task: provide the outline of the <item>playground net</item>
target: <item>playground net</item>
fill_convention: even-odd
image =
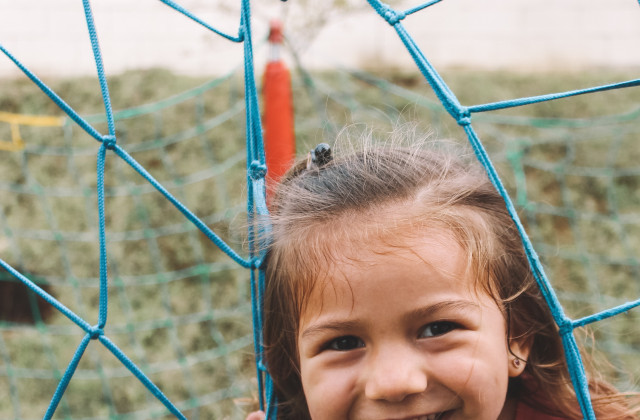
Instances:
[[[231,41],[245,42],[245,82],[230,75],[159,102],[112,113],[96,41],[94,47],[107,115],[79,116],[45,86],[40,86],[68,116],[37,118],[1,113],[0,219],[3,291],[0,330],[0,396],[0,418],[62,417],[67,418],[242,418],[242,411],[265,392],[269,401],[269,380],[260,375],[256,382],[252,344],[259,346],[259,328],[251,332],[251,313],[259,326],[258,295],[260,280],[247,272],[260,258],[251,251],[246,259],[227,247],[238,250],[253,237],[238,233],[254,212],[264,212],[261,135],[253,73],[249,2],[244,0],[239,36],[222,34],[171,1],[160,0]],[[469,137],[485,167],[492,171],[491,157],[515,208],[552,279],[551,285],[534,259],[534,266],[562,331],[586,419],[591,418],[578,356],[572,349],[573,329],[581,326],[583,318],[612,308],[627,309],[638,303],[639,171],[635,140],[640,130],[640,110],[636,103],[607,116],[581,115],[559,118],[563,111],[530,105],[530,115],[511,112],[477,113],[535,101],[526,99],[486,106],[464,108],[403,29],[402,19],[437,2],[433,1],[402,13],[373,0],[369,4],[397,31],[437,95],[425,92],[421,83],[396,83],[367,74],[339,70],[327,78],[301,71],[297,98],[299,141],[318,142],[317,126],[329,138],[344,124],[360,123],[379,128],[382,114],[391,123],[396,116],[420,120],[440,137]],[[603,349],[611,365],[606,372],[622,389],[637,389],[640,342],[637,310],[594,324],[594,338],[581,340],[589,348]],[[89,2],[84,1],[91,36],[94,40]],[[52,309],[50,295],[64,304]],[[637,86],[636,79],[614,87]],[[36,84],[38,77],[23,69]],[[4,47],[2,51],[20,65]]]
[[[113,160],[106,167],[105,203],[106,240],[109,259],[109,322],[106,330],[113,342],[145,371],[153,382],[179,404],[188,418],[224,418],[239,409],[233,400],[255,394],[249,289],[247,271],[229,259],[129,166]],[[97,319],[99,295],[98,229],[94,143],[66,117],[42,119],[16,118],[5,114],[2,126],[17,125],[18,131],[6,130],[1,139],[8,144],[22,144],[21,149],[2,152],[2,166],[0,223],[3,234],[3,259],[85,319]],[[235,74],[209,82],[165,100],[115,112],[118,141],[172,193],[229,244],[242,248],[241,226],[246,219],[244,126],[244,106],[241,79]],[[0,337],[0,393],[9,397],[0,401],[0,418],[42,418],[69,361],[84,332],[3,270]],[[58,409],[58,416],[80,418],[161,418],[167,411],[118,360],[99,346],[89,346]],[[146,72],[147,84],[170,83],[168,72]],[[97,127],[104,123],[104,116],[87,116]]]

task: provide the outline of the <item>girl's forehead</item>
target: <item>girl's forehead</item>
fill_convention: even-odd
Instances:
[[[351,237],[347,235],[321,246],[326,252],[315,253],[311,250],[306,254],[315,260],[313,264],[309,264],[316,272],[309,273],[313,281],[315,290],[319,285],[321,289],[346,285],[358,278],[360,273],[366,273],[370,276],[375,275],[382,269],[386,270],[388,267],[407,268],[421,272],[426,271],[436,273],[443,279],[458,280],[465,278],[470,266],[467,252],[458,242],[450,230],[439,228],[424,228],[419,230],[394,232],[387,232],[382,235],[362,235],[357,232]],[[324,241],[330,242],[331,238]]]
[[[458,278],[464,273],[477,271],[479,263],[473,244],[475,235],[470,235],[465,226],[477,220],[465,210],[451,211],[446,218],[440,213],[417,212],[410,201],[383,205],[379,209],[342,215],[328,221],[308,224],[297,238],[298,246],[289,248],[294,258],[287,259],[291,275],[293,293],[298,296],[298,315],[303,311],[312,295],[318,296],[316,292],[323,289],[333,289],[337,286],[348,286],[353,274],[371,267],[381,267],[394,262],[409,262],[416,269],[433,269],[440,272],[444,278]],[[468,276],[470,280],[467,285],[474,293],[487,291],[484,276]],[[442,260],[453,253],[458,257],[456,267],[443,265]]]
[[[317,273],[313,288],[307,295],[307,302],[299,316],[303,324],[320,315],[337,310],[344,314],[368,306],[367,300],[375,301],[379,305],[399,299],[405,303],[407,308],[425,307],[452,300],[487,301],[488,295],[479,288],[475,276],[470,274],[466,253],[449,231],[432,229],[424,231],[422,235],[412,235],[402,238],[397,238],[397,244],[362,244],[360,248],[350,247],[332,259],[322,273]]]
[[[349,220],[345,218],[339,226],[332,226],[328,227],[318,234],[315,241],[309,244],[309,248],[305,251],[311,258],[325,259],[325,267],[339,266],[362,263],[369,264],[391,258],[399,258],[418,259],[428,264],[431,260],[441,258],[436,250],[447,249],[449,253],[454,252],[464,254],[465,252],[453,231],[434,223],[425,223],[419,220]],[[319,255],[313,248],[322,251]]]

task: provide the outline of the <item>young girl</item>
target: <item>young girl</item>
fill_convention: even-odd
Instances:
[[[477,163],[431,147],[368,146],[359,151],[331,155],[327,145],[321,145],[290,170],[276,190],[271,207],[272,237],[266,263],[266,278],[264,340],[267,365],[275,383],[279,419],[344,420],[348,419],[445,420],[550,420],[582,418],[569,377],[557,328],[532,276],[519,237],[502,199]],[[624,397],[603,381],[591,377],[590,386],[597,419],[637,419]],[[263,413],[252,413],[248,419],[264,419]]]

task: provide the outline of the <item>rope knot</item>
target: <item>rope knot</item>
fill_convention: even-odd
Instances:
[[[565,318],[558,322],[559,332],[561,336],[564,336],[570,334],[573,330],[574,328],[573,323],[570,319],[566,318]]]
[[[383,16],[388,23],[393,26],[395,26],[399,21],[403,20],[406,16],[407,15],[403,12],[398,12],[388,7],[387,7],[385,11]]]
[[[114,150],[116,145],[116,137],[113,135],[106,135],[101,139],[103,139],[103,143],[106,149],[110,150]]]
[[[259,269],[262,263],[262,259],[258,257],[255,257],[250,261],[250,265],[252,269]]]
[[[464,108],[458,115],[456,119],[458,124],[463,127],[471,124],[471,115],[469,111],[465,108]]]
[[[250,178],[255,181],[261,179],[262,179],[266,176],[267,168],[265,165],[256,160],[254,160],[250,165],[249,172]]]
[[[88,332],[93,340],[97,339],[101,336],[105,334],[104,333],[103,329],[98,327],[99,326],[93,326]]]

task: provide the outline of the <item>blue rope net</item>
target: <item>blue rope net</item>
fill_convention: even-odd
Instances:
[[[238,266],[251,270],[251,285],[253,313],[258,314],[258,295],[262,285],[256,284],[262,277],[254,274],[261,258],[253,249],[251,231],[249,235],[249,257],[243,257],[230,246],[202,220],[156,179],[118,143],[118,136],[96,30],[89,0],[83,0],[83,7],[97,70],[106,118],[106,133],[102,133],[95,124],[84,118],[8,51],[4,46],[0,45],[0,50],[12,61],[74,122],[100,144],[97,154],[96,175],[96,189],[98,220],[98,234],[99,294],[97,316],[93,321],[88,321],[55,298],[32,280],[1,259],[1,267],[57,310],[83,331],[83,336],[65,371],[59,378],[58,384],[44,415],[46,419],[53,417],[91,342],[96,340],[121,363],[176,418],[186,418],[182,410],[194,406],[189,399],[175,405],[148,376],[108,335],[108,299],[115,282],[109,279],[107,268],[107,243],[105,231],[105,170],[108,155],[115,155],[141,177],[170,203],[210,241]],[[266,173],[260,120],[252,54],[250,2],[246,0],[241,2],[241,14],[237,35],[226,34],[214,28],[174,2],[163,0],[163,3],[199,23],[216,34],[236,43],[241,43],[244,48],[244,89],[246,121],[245,125],[246,137],[247,209],[250,220],[254,214],[266,213],[264,193],[264,177]],[[260,322],[257,316],[254,331],[255,354],[261,354]],[[264,368],[259,358],[257,358],[258,377],[262,377]],[[270,381],[259,381],[260,395],[264,395],[263,386],[269,387]],[[15,399],[17,383],[10,383],[10,395]],[[11,364],[6,362],[7,375],[13,379]],[[14,402],[14,411],[19,419],[19,401]]]
[[[82,117],[0,44],[0,50],[11,60],[84,131],[99,142],[96,170],[96,192],[99,221],[98,232],[99,296],[96,320],[88,321],[53,297],[33,281],[2,260],[0,264],[4,269],[65,316],[84,333],[65,371],[59,378],[58,384],[44,417],[52,419],[91,341],[97,341],[120,361],[169,412],[178,418],[185,418],[184,409],[190,407],[188,402],[174,404],[132,360],[108,337],[109,325],[107,321],[109,293],[112,287],[107,271],[107,252],[105,228],[105,167],[109,155],[114,155],[131,168],[170,203],[230,259],[239,266],[250,270],[251,307],[253,315],[253,337],[260,406],[267,410],[268,418],[276,419],[276,407],[270,378],[262,361],[261,334],[262,316],[261,297],[264,286],[264,274],[259,268],[262,257],[253,243],[257,233],[249,229],[248,236],[249,253],[245,258],[238,253],[159,182],[118,143],[118,136],[89,0],[82,0],[93,51],[105,109],[106,133],[101,133],[89,119]],[[567,316],[546,275],[509,195],[471,122],[474,114],[532,104],[589,93],[640,85],[640,79],[571,91],[470,106],[463,106],[449,87],[430,63],[402,24],[403,20],[440,2],[433,0],[404,11],[396,10],[377,0],[367,0],[372,9],[395,30],[446,111],[464,131],[479,160],[486,169],[492,182],[504,198],[507,207],[519,231],[533,272],[560,330],[572,379],[584,417],[589,420],[595,418],[591,405],[585,372],[574,333],[575,329],[619,314],[640,305],[640,298],[581,318],[573,319]],[[241,17],[237,36],[223,33],[171,0],[159,0],[228,41],[242,44],[244,48],[244,85],[246,121],[246,172],[247,198],[246,207],[249,223],[258,215],[266,215],[264,176],[266,171],[253,62],[249,0],[241,0]]]

